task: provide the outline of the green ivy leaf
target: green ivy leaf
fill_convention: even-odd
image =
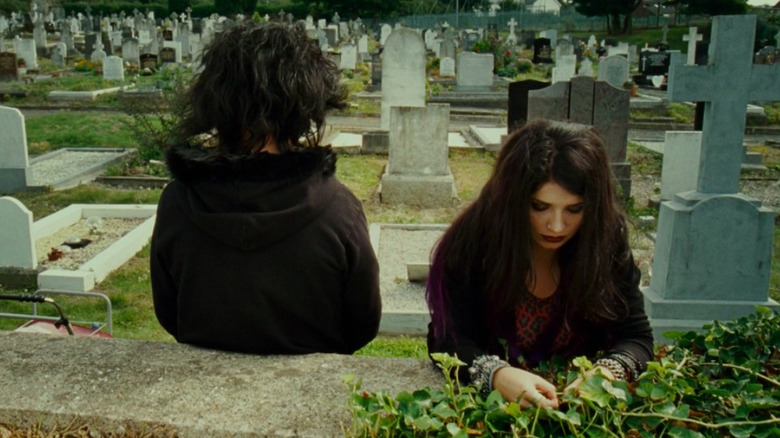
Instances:
[[[650,398],[654,400],[662,400],[666,399],[668,395],[670,390],[665,384],[661,383],[656,383],[653,387],[650,393]]]
[[[443,402],[438,404],[431,410],[431,414],[432,414],[444,420],[451,418],[455,418],[458,414],[446,403]]]
[[[579,394],[581,398],[595,402],[598,406],[603,408],[608,405],[612,395],[605,390],[603,383],[607,380],[598,375],[585,379],[579,387]]]
[[[684,427],[678,426],[673,426],[668,432],[669,437],[676,438],[704,438],[704,435],[696,431],[688,429]]]
[[[690,413],[690,409],[689,405],[685,404],[680,404],[671,415],[673,417],[678,418],[685,419],[689,418]]]
[[[457,424],[453,423],[448,423],[446,427],[448,433],[454,438],[468,438],[468,435],[465,430],[461,429]]]
[[[754,429],[755,431],[755,426],[749,425],[733,425],[729,427],[729,431],[731,435],[737,438],[747,438],[752,436]]]
[[[427,415],[425,415],[415,418],[412,424],[415,429],[425,431],[433,430],[437,430],[444,426],[442,422],[434,418],[432,418]]]

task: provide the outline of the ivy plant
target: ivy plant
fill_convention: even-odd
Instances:
[[[628,437],[633,438],[662,436],[678,438],[717,437],[731,436],[738,437],[780,438],[780,316],[766,308],[757,308],[756,313],[728,322],[715,322],[704,326],[701,332],[681,332],[665,333],[674,343],[656,348],[655,358],[635,382],[610,381],[598,373],[584,373],[594,366],[584,356],[569,362],[557,358],[541,365],[536,371],[562,388],[579,376],[585,377],[577,393],[558,394],[562,405],[557,409],[544,408],[522,409],[515,401],[507,401],[495,390],[484,399],[475,387],[459,384],[456,370],[465,363],[446,354],[431,354],[446,378],[443,388],[433,389],[428,387],[392,396],[383,391],[369,392],[361,389],[361,379],[346,375],[352,423],[349,435],[355,437]]]

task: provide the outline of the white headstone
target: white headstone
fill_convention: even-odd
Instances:
[[[577,74],[579,76],[594,77],[594,70],[592,61],[588,58],[583,58],[580,65],[580,68]]]
[[[20,202],[14,198],[6,196],[0,198],[0,221],[3,225],[0,229],[0,267],[11,267],[29,269],[35,269],[37,265],[37,259],[31,231],[32,225],[32,213]]]
[[[568,82],[576,73],[576,61],[577,63],[576,55],[563,55],[558,57],[555,67],[553,69],[552,83],[561,82]]]
[[[383,24],[381,27],[380,34],[380,45],[385,46],[388,38],[392,32],[393,30],[391,26],[387,24]]]
[[[171,48],[175,49],[175,61],[177,64],[182,62],[182,56],[181,43],[178,41],[164,41],[163,43],[163,47],[166,48]]]
[[[13,40],[17,43],[16,49],[18,58],[24,59],[26,67],[29,69],[38,67],[38,62],[36,46],[35,40],[29,39],[17,39]]]
[[[382,75],[381,128],[386,130],[390,127],[390,108],[395,106],[414,107],[425,107],[425,71],[426,51],[424,43],[419,33],[406,27],[394,30],[388,38],[383,50]]]

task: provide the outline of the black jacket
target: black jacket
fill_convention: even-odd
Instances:
[[[335,157],[328,148],[305,148],[278,155],[262,153],[247,157],[227,157],[183,145],[170,149],[166,162],[174,178],[165,188],[160,199],[151,248],[151,275],[155,312],[161,325],[180,342],[211,348],[260,354],[299,354],[317,352],[353,353],[376,336],[381,314],[377,261],[370,242],[361,203],[335,177]]]

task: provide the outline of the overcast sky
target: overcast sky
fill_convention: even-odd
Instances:
[[[775,0],[748,0],[748,4],[756,6],[763,5],[773,5],[777,3],[777,1]]]

